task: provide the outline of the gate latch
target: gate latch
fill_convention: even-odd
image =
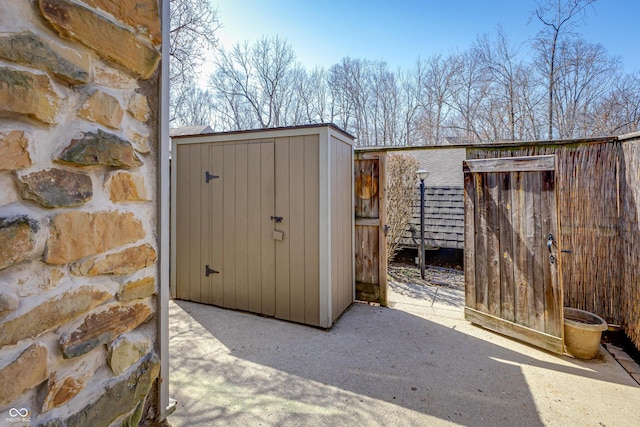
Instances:
[[[547,246],[548,247],[550,254],[552,251],[553,242],[554,238],[553,235],[551,233],[548,235]]]
[[[270,219],[276,222],[277,223],[278,223],[282,222],[283,218],[284,217],[278,216],[271,216],[271,218]]]
[[[210,274],[219,274],[219,271],[214,270],[209,267],[209,265],[206,265],[205,268],[205,273],[206,277],[209,277]]]

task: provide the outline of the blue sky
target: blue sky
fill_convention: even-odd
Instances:
[[[434,54],[467,50],[479,34],[487,33],[493,35],[498,24],[502,24],[513,45],[525,44],[541,27],[535,20],[528,24],[530,13],[536,6],[535,0],[418,0],[414,1],[308,0],[210,0],[218,10],[222,28],[216,33],[225,48],[245,40],[252,42],[263,36],[278,36],[287,40],[292,46],[300,62],[309,69],[317,65],[327,68],[347,56],[375,60],[386,60],[391,69],[410,68],[418,57],[427,58]],[[640,0],[599,0],[588,10],[585,22],[578,30],[586,40],[604,45],[610,54],[621,57],[627,72],[640,71]]]

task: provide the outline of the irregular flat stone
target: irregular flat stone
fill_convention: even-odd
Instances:
[[[132,341],[125,337],[119,337],[110,345],[108,359],[107,359],[110,367],[115,375],[120,375],[139,360],[148,350],[148,343],[141,341]]]
[[[147,97],[139,93],[135,93],[130,100],[126,110],[137,120],[142,122],[146,122],[150,115],[150,110],[148,102]]]
[[[87,378],[81,377],[74,377],[70,376],[60,380],[58,379],[55,373],[48,379],[47,385],[47,389],[42,408],[41,410],[43,413],[68,402],[85,388]]]
[[[15,130],[8,132],[0,132],[0,170],[7,170],[12,171],[31,166],[32,162],[28,150],[28,140],[24,135],[24,131]]]
[[[73,38],[91,49],[104,59],[110,61],[147,80],[155,71],[160,60],[160,53],[151,45],[138,37],[132,32],[104,18],[85,7],[67,0],[39,0],[40,10],[43,16],[62,36]]]
[[[72,274],[84,276],[107,275],[116,275],[129,274],[153,264],[156,260],[157,256],[155,251],[151,245],[147,244],[137,246],[125,249],[119,252],[107,255],[104,257],[92,257],[85,260],[79,261],[71,265],[70,270]]]
[[[60,344],[64,358],[73,358],[87,353],[100,345],[109,343],[114,340],[121,334],[136,328],[150,317],[152,313],[151,309],[147,304],[138,303],[130,306],[113,305],[106,309],[86,316],[81,326],[74,331],[61,337]]]
[[[103,91],[97,90],[87,99],[78,112],[78,116],[114,129],[118,129],[124,115],[124,110],[117,99]]]
[[[145,277],[145,278],[124,284],[116,296],[119,301],[130,301],[136,299],[142,299],[155,294],[155,279],[152,277]]]
[[[133,89],[139,86],[137,79],[126,73],[117,69],[106,66],[101,66],[100,64],[96,64],[94,71],[94,84],[107,87],[119,89]]]
[[[71,84],[85,84],[90,82],[91,63],[88,55],[73,49],[60,46],[29,32],[16,34],[0,37],[0,57],[35,68],[49,72],[58,78]]]
[[[159,45],[161,42],[161,31],[158,4],[157,0],[84,0],[84,2],[90,6],[100,9],[109,13],[120,21],[129,25],[135,28],[141,33],[146,35],[154,43]]]
[[[0,68],[0,112],[14,113],[29,116],[45,123],[55,123],[55,118],[60,109],[62,99],[55,91],[48,76],[35,74],[25,71],[20,71],[8,68]]]
[[[109,177],[105,185],[109,190],[110,200],[115,203],[119,203],[139,201],[146,201],[150,200],[147,194],[147,191],[143,176],[137,174],[133,174],[125,171],[117,171]]]
[[[80,165],[102,165],[129,169],[141,166],[142,162],[135,152],[131,143],[117,136],[98,129],[96,133],[90,132],[84,133],[81,138],[72,140],[69,146],[64,149],[58,161]]]
[[[23,199],[27,200],[31,200],[45,208],[55,208],[79,206],[91,199],[93,194],[92,189],[92,180],[88,175],[59,169],[51,169],[43,171],[35,172],[23,177],[19,178],[23,189],[22,194]]]
[[[106,211],[93,213],[77,211],[70,211],[57,214],[53,219],[48,240],[46,246],[44,261],[50,264],[64,264],[106,251],[141,239],[145,235],[141,221],[131,212]]]
[[[159,375],[160,365],[158,357],[154,353],[147,355],[135,370],[129,375],[106,384],[103,394],[95,401],[65,420],[54,421],[45,425],[52,427],[56,426],[77,427],[112,425],[110,424],[120,417],[133,411],[148,395],[154,382]]]
[[[16,295],[5,291],[0,293],[0,315],[4,314],[9,311],[17,309],[19,305],[19,301]]]
[[[0,218],[0,270],[17,264],[28,258],[34,248],[34,232],[29,220],[25,217],[20,217],[11,219],[5,218]]]
[[[46,380],[48,375],[48,368],[47,364],[48,352],[47,348],[43,345],[39,343],[34,343],[18,356],[19,357],[0,371],[0,407],[4,406],[14,401],[27,391],[37,386]]]
[[[13,345],[26,338],[33,338],[48,330],[59,326],[96,307],[111,297],[108,292],[100,291],[87,286],[83,286],[77,290],[69,291],[52,299],[47,300],[33,308],[29,311],[13,319],[0,323],[0,348],[5,345]]]
[[[149,134],[142,134],[135,131],[127,131],[127,137],[133,146],[135,151],[140,153],[145,154],[150,152],[149,139]]]

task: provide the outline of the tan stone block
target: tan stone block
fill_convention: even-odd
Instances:
[[[125,337],[120,337],[111,344],[109,350],[108,362],[110,367],[115,375],[120,375],[141,358],[148,350],[148,343],[141,341],[132,341]]]
[[[73,38],[96,52],[99,56],[120,66],[138,75],[144,79],[148,79],[155,71],[160,60],[160,53],[149,43],[139,38],[132,32],[95,13],[92,10],[67,0],[39,0],[40,10],[43,16],[62,36]]]
[[[48,351],[46,347],[39,343],[33,344],[20,354],[17,359],[4,368],[0,370],[0,407],[7,405],[18,398],[27,391],[35,387],[45,381],[48,375]]]
[[[118,129],[124,115],[123,109],[118,100],[114,97],[102,91],[99,90],[95,92],[87,99],[78,112],[78,116],[114,129]]]
[[[65,264],[92,255],[107,251],[116,247],[131,243],[143,238],[145,234],[142,226],[142,222],[131,213],[125,213],[116,211],[91,213],[78,211],[71,211],[58,214],[53,219],[49,238],[47,242],[44,261],[50,264]]]
[[[0,170],[10,170],[12,171],[31,166],[32,162],[28,150],[28,141],[23,131],[16,130],[8,132],[0,132]]]
[[[142,299],[155,294],[155,279],[152,277],[145,277],[145,278],[124,284],[116,296],[119,301],[129,301],[135,299]]]
[[[55,123],[55,118],[60,109],[62,99],[54,90],[49,77],[45,75],[39,75],[24,71],[20,71],[8,68],[0,68],[0,111],[25,115],[36,119],[46,123]]]
[[[150,152],[149,139],[149,134],[142,134],[131,130],[127,132],[127,138],[131,143],[135,151],[145,154]]]
[[[129,274],[151,265],[156,261],[157,257],[156,253],[152,246],[147,244],[137,246],[125,249],[119,252],[110,254],[103,257],[94,257],[72,264],[70,269],[73,275],[86,275],[90,276],[101,275],[116,275]]]
[[[47,389],[42,408],[43,413],[66,403],[76,396],[79,392],[83,390],[86,384],[87,378],[81,377],[74,377],[70,376],[60,380],[58,379],[55,373],[48,379],[47,385]]]
[[[141,33],[146,35],[154,44],[159,45],[161,42],[161,33],[158,4],[158,0],[84,0],[84,2],[91,6],[107,12],[120,21],[129,25],[137,29]]]
[[[35,337],[46,331],[59,326],[96,307],[113,296],[107,292],[97,290],[90,287],[85,286],[73,291],[68,291],[58,297],[44,301],[27,312],[11,320],[0,323],[0,348],[5,345],[14,345],[23,339]]]
[[[133,89],[137,87],[137,80],[129,75],[119,70],[103,66],[96,66],[94,69],[94,83],[97,85],[119,89]]]
[[[123,171],[118,171],[110,176],[105,185],[109,189],[110,199],[115,203],[119,203],[139,201],[146,201],[150,200],[148,196],[146,187],[143,176]]]
[[[106,309],[87,315],[82,324],[74,331],[61,337],[60,343],[63,354],[65,358],[73,358],[87,353],[100,345],[108,343],[114,340],[121,334],[134,329],[147,320],[152,314],[152,310],[147,304],[137,303],[132,305],[112,305]]]
[[[137,120],[145,123],[148,119],[150,114],[150,110],[148,102],[147,97],[139,93],[135,93],[130,100],[127,109],[130,114]]]
[[[6,220],[0,217],[0,270],[17,264],[27,259],[34,248],[34,235],[28,220],[24,218],[20,218],[13,220]]]

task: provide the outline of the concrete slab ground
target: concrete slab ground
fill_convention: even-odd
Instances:
[[[462,314],[463,296],[461,290],[439,287],[393,285],[390,291],[391,308],[354,304],[329,331],[199,304],[180,301],[170,302],[170,396],[178,401],[177,408],[167,421],[172,426],[428,426],[452,425],[481,426],[640,426],[640,387],[622,367],[602,348],[594,361],[583,361],[555,355],[493,333],[466,322]]]

